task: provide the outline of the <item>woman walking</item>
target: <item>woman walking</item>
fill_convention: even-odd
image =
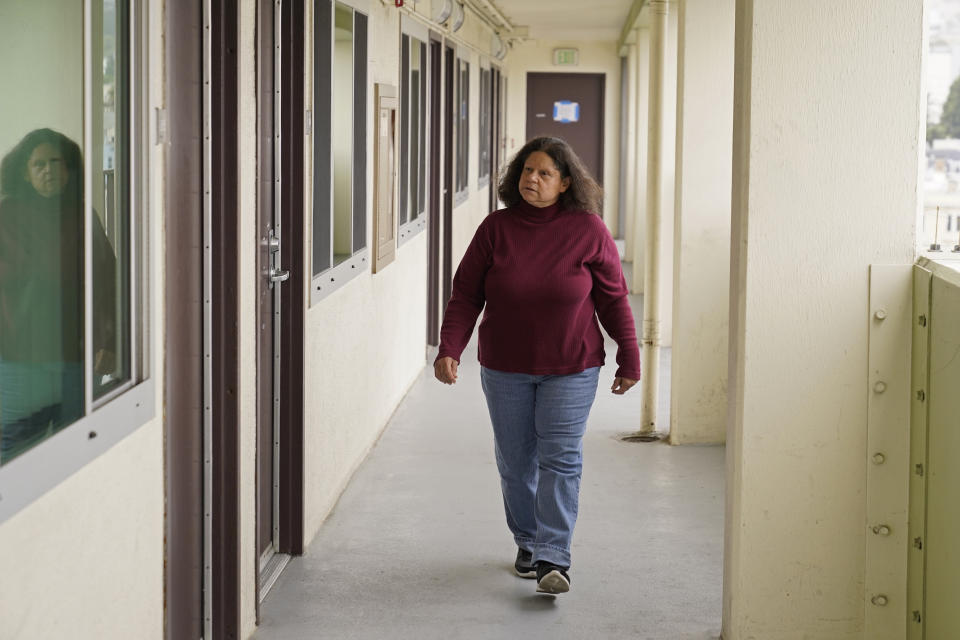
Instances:
[[[618,345],[617,368],[611,391],[623,395],[640,377],[639,350],[618,251],[599,214],[601,190],[568,144],[557,138],[542,137],[529,141],[512,160],[499,184],[498,195],[507,207],[489,214],[478,228],[457,270],[442,326],[440,350],[434,364],[436,378],[447,384],[456,383],[459,360],[481,311],[485,312],[479,328],[479,356],[482,385],[492,422],[507,523],[518,547],[514,570],[522,577],[537,578],[539,593],[560,594],[570,589],[571,541],[577,514],[582,461],[582,440],[605,356],[599,321]]]

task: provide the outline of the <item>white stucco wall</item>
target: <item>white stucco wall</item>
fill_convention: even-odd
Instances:
[[[4,523],[0,527],[0,639],[69,638],[73,640],[101,640],[107,638],[161,639],[163,634],[164,488],[162,412],[163,344],[164,329],[161,303],[163,298],[163,154],[161,146],[150,146],[148,151],[152,170],[148,220],[152,267],[156,278],[150,293],[153,324],[155,399],[157,416]],[[149,3],[150,34],[150,103],[159,105],[162,98],[162,14],[159,2]],[[71,108],[79,114],[79,103]]]
[[[378,438],[397,405],[426,364],[425,351],[426,328],[428,235],[426,230],[398,247],[395,261],[378,274],[363,273],[307,310],[305,325],[305,541],[311,541],[352,476]],[[487,213],[488,187],[479,188],[477,179],[479,80],[480,47],[489,48],[489,29],[468,12],[465,24],[456,35],[461,44],[468,44],[467,53],[470,64],[470,152],[469,199],[454,210],[452,249],[455,267],[480,221]],[[352,0],[348,3],[369,14],[369,94],[372,101],[374,83],[399,85],[400,12],[393,6],[367,0]],[[368,201],[367,223],[368,247],[372,236],[372,201]],[[367,156],[373,158],[373,136],[368,136]],[[367,185],[373,185],[373,165],[368,163]]]
[[[674,295],[670,442],[676,444],[724,442],[726,429],[728,337],[731,168],[733,116],[733,55],[735,0],[681,0],[679,7],[679,47],[673,297]]]
[[[737,4],[733,186],[733,211],[727,500],[723,630],[726,640],[823,638],[864,639],[864,611],[870,604],[864,589],[866,448],[868,381],[868,266],[912,263],[923,108],[921,97],[922,2],[854,0],[829,5],[741,0]]]
[[[504,62],[504,72],[508,79],[506,110],[507,114],[507,138],[506,163],[527,142],[526,129],[526,77],[528,72],[605,73],[604,120],[604,206],[603,217],[610,228],[618,210],[620,138],[620,60],[615,41],[591,42],[532,40],[518,45],[511,50]],[[573,47],[579,49],[579,66],[553,66],[553,49],[561,47]]]
[[[632,176],[635,193],[635,205],[632,210],[633,215],[628,211],[628,225],[631,235],[632,251],[627,259],[631,260],[631,293],[643,294],[645,269],[645,240],[646,236],[645,219],[647,192],[648,148],[647,150],[650,78],[650,27],[635,29],[637,62],[636,71],[632,79],[634,84],[633,92],[637,107],[635,116],[636,148],[636,159]]]
[[[626,48],[626,54],[624,58],[626,65],[626,87],[621,89],[626,93],[627,110],[623,116],[628,120],[621,128],[626,138],[620,141],[621,147],[625,152],[625,164],[622,168],[625,183],[621,191],[624,201],[624,227],[623,234],[624,244],[623,261],[632,262],[636,254],[636,232],[634,228],[638,203],[637,163],[638,159],[639,126],[638,109],[640,105],[638,98],[638,88],[639,51],[636,44],[628,44]],[[632,282],[632,292],[637,293],[637,282]]]

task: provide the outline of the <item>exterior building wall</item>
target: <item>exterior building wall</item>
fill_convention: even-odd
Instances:
[[[908,264],[913,261],[922,119],[921,80],[923,2],[855,0],[831,4],[827,12],[819,3],[783,3],[737,0],[736,41],[729,407],[723,637],[727,639],[864,638],[864,612],[872,605],[864,587],[865,576],[868,361],[868,271],[871,264]]]
[[[676,186],[673,306],[673,331],[670,440],[672,444],[723,443],[726,429],[728,338],[731,164],[733,115],[733,49],[735,0],[680,0]]]
[[[378,274],[362,273],[307,310],[305,322],[305,542],[310,543],[355,471],[375,443],[397,405],[425,366],[425,339],[426,333],[428,234],[425,230],[398,247],[395,261]],[[487,209],[488,188],[478,188],[477,168],[479,143],[479,60],[490,47],[490,30],[468,10],[465,23],[455,36],[466,48],[470,69],[469,198],[454,210],[452,253],[455,267]],[[400,11],[393,6],[370,0],[352,0],[348,3],[369,15],[369,76],[371,100],[375,82],[399,86]],[[368,202],[367,247],[372,245],[372,199]],[[372,159],[374,135],[368,135],[367,157]],[[368,163],[367,184],[373,185],[373,165]],[[439,212],[429,212],[431,223],[439,217]]]

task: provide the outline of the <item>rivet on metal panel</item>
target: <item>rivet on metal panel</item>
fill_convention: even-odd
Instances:
[[[877,606],[886,606],[888,603],[888,597],[882,594],[878,594],[871,598],[871,603]]]
[[[891,528],[887,525],[877,525],[871,528],[874,534],[882,536],[889,536],[891,532]]]
[[[917,393],[917,398],[920,402],[924,402],[925,400],[925,391],[923,390],[918,390]]]
[[[921,476],[925,475],[924,474],[924,469],[923,464],[916,464],[915,467],[915,471],[916,475]]]
[[[913,545],[916,549],[921,550],[922,550],[923,546],[921,537],[915,537],[914,540]]]
[[[885,454],[878,452],[872,456],[872,462],[876,465],[882,465],[885,461]]]
[[[874,313],[874,317],[878,320],[884,320],[887,316],[887,312],[883,308],[879,309]]]
[[[879,393],[883,393],[886,391],[887,385],[884,381],[877,381],[874,386],[874,391],[879,394]]]
[[[927,319],[925,315],[921,314],[918,319],[919,325],[923,327],[927,326]]]

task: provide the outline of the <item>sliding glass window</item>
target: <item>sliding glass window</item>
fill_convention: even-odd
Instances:
[[[9,91],[1,98],[0,145],[3,154],[0,197],[0,465],[8,462],[85,416],[92,403],[131,380],[129,90],[128,8],[124,0],[106,0],[94,4],[90,46],[98,63],[90,66],[92,102],[90,147],[84,147],[83,2],[13,3],[0,10],[0,76],[5,87],[31,87],[31,91]],[[86,398],[86,379],[92,382],[92,398]],[[72,12],[76,20],[63,19]]]
[[[457,106],[456,129],[456,142],[455,203],[460,204],[469,197],[468,191],[469,183],[469,103],[470,65],[468,61],[458,55],[456,63],[455,100]]]
[[[367,17],[344,3],[319,0],[314,5],[314,63],[313,201],[312,302],[316,302],[336,289],[355,275],[367,271],[366,217]]]
[[[426,29],[412,21],[404,20],[400,54],[401,66],[400,79],[401,83],[399,189],[398,223],[399,227],[398,240],[401,244],[425,228],[427,201],[427,81],[427,38]]]
[[[482,187],[488,184],[490,180],[491,159],[490,155],[491,147],[491,101],[493,93],[492,88],[492,81],[493,75],[490,68],[481,67],[479,81],[479,115],[478,174],[479,186]]]
[[[140,220],[136,154],[141,119],[136,117],[139,84],[131,70],[136,3],[129,0],[0,2],[0,81],[8,90],[0,94],[0,483],[8,488],[0,505],[0,521],[13,503],[20,504],[95,456],[106,442],[143,423],[145,404],[137,394],[147,393],[138,384],[148,378],[143,337],[148,322],[135,300],[143,299],[145,279],[138,264]],[[110,411],[111,423],[99,409],[104,405],[134,407],[133,413]],[[7,473],[29,473],[30,482],[22,482]],[[91,428],[80,431],[72,426],[82,422]]]

